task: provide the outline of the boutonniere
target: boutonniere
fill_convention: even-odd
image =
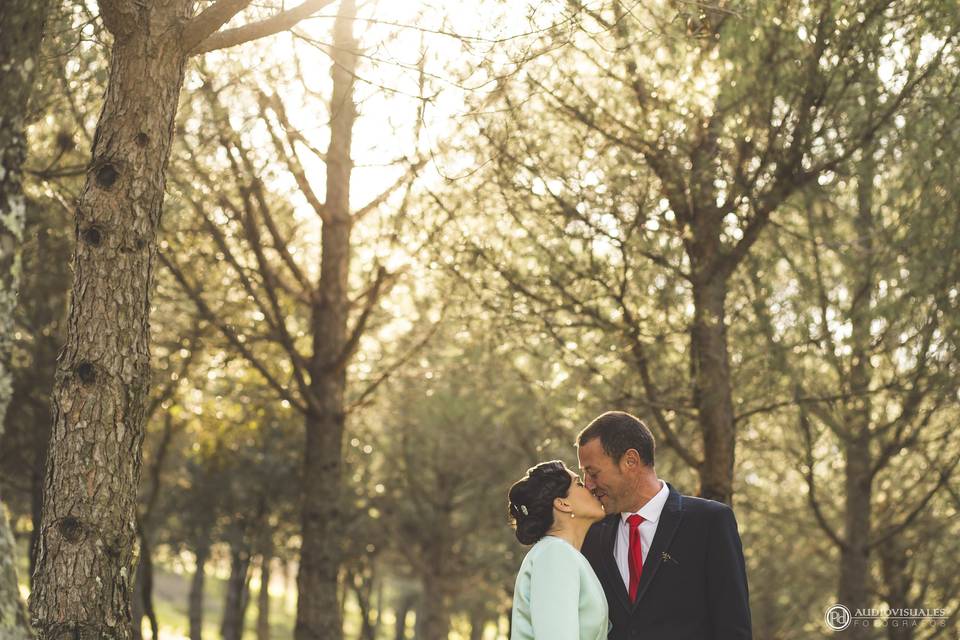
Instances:
[[[679,562],[672,557],[668,552],[665,551],[661,553],[661,560],[665,562],[668,561],[673,563],[679,566]]]

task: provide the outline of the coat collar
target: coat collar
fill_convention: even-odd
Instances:
[[[607,574],[607,582],[613,590],[617,598],[627,611],[633,611],[643,598],[663,560],[662,555],[668,548],[682,519],[683,511],[683,497],[670,483],[665,483],[669,490],[669,493],[660,516],[656,533],[647,555],[638,589],[638,596],[635,603],[631,603],[614,557],[614,549],[617,531],[621,521],[620,514],[610,514],[602,523],[601,544],[604,570]]]

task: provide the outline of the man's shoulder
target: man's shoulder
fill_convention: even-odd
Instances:
[[[722,502],[695,496],[678,495],[682,510],[686,516],[690,516],[707,521],[715,521],[723,518],[733,513],[732,508],[728,505]]]
[[[601,520],[592,524],[588,531],[581,550],[583,554],[590,558],[592,554],[600,552],[605,530],[611,527],[615,527],[620,517],[620,514],[610,514]]]

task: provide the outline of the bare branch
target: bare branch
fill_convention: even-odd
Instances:
[[[182,39],[184,51],[191,51],[205,39],[216,32],[240,11],[250,4],[251,0],[218,0],[215,4],[211,5],[187,23],[184,29]]]
[[[260,360],[252,352],[236,332],[226,324],[218,314],[214,313],[206,302],[198,289],[190,284],[183,273],[163,252],[158,254],[161,261],[172,273],[182,289],[191,299],[199,311],[264,378],[269,385],[277,391],[280,397],[288,401],[294,408],[303,413],[307,413],[308,407],[291,393],[284,385],[279,382]]]
[[[390,274],[382,265],[378,270],[374,281],[367,294],[364,307],[340,353],[332,367],[337,369],[345,365],[353,355],[366,328],[370,316],[380,298],[388,287],[384,286],[387,281],[395,278],[396,274]]]
[[[411,162],[408,169],[392,184],[353,214],[354,223],[358,222],[371,212],[380,206],[394,193],[402,187],[413,181],[420,169],[424,166],[425,162],[422,158]]]
[[[370,403],[369,399],[379,386],[385,382],[399,369],[403,366],[429,342],[443,323],[446,307],[443,307],[440,312],[440,318],[434,323],[426,334],[405,353],[388,367],[358,395],[356,399],[345,408],[345,413],[348,414]]]
[[[799,423],[803,434],[806,453],[806,468],[804,472],[804,477],[808,487],[808,501],[818,524],[832,542],[840,549],[847,549],[847,544],[832,527],[827,520],[822,510],[816,494],[816,484],[814,473],[813,442],[811,424],[802,405],[799,412]],[[795,394],[799,397],[799,388]]]
[[[314,13],[331,4],[333,0],[306,0],[301,4],[294,8],[282,12],[270,18],[240,27],[214,33],[203,40],[196,46],[190,50],[191,55],[197,55],[212,51],[234,46],[281,32],[290,29],[302,20],[309,17]]]

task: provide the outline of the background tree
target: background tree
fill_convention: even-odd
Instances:
[[[911,601],[912,581],[907,572],[907,540],[921,540],[937,518],[930,506],[956,471],[955,442],[949,425],[957,419],[955,402],[960,385],[956,370],[958,254],[956,217],[945,213],[956,197],[954,167],[929,160],[957,144],[953,136],[941,136],[928,128],[929,120],[949,122],[960,116],[950,105],[957,87],[954,79],[945,79],[925,93],[920,113],[880,132],[875,144],[862,152],[847,172],[831,176],[808,194],[804,206],[782,221],[773,260],[753,272],[767,274],[767,283],[758,278],[758,322],[771,346],[769,368],[783,373],[797,405],[798,438],[795,443],[814,519],[835,547],[840,559],[837,592],[839,600],[854,608],[866,608],[880,598],[893,607],[904,607]],[[837,505],[832,491],[824,491],[823,464],[833,468],[837,453],[843,461],[843,502]],[[870,630],[860,627],[850,631],[855,637],[871,637]],[[868,95],[866,108],[880,108]]]
[[[353,167],[351,142],[357,119],[354,90],[358,69],[359,45],[352,31],[356,12],[352,3],[342,2],[333,25],[332,90],[323,100],[331,124],[326,152],[319,152],[291,121],[282,99],[259,87],[249,92],[258,102],[242,128],[256,127],[257,135],[244,135],[231,121],[225,103],[232,91],[207,77],[196,108],[210,111],[209,126],[185,137],[186,154],[177,157],[178,186],[193,204],[192,216],[214,240],[215,253],[198,256],[205,266],[203,275],[184,266],[193,260],[164,255],[162,259],[205,319],[219,330],[227,348],[244,357],[276,392],[278,401],[286,402],[303,415],[305,434],[304,486],[298,609],[298,638],[333,637],[341,627],[337,592],[344,541],[341,529],[345,516],[341,503],[344,470],[341,457],[347,418],[358,405],[348,396],[347,371],[364,335],[375,326],[378,306],[400,274],[389,270],[380,254],[397,248],[396,226],[388,216],[404,217],[402,202],[397,213],[390,212],[395,194],[400,199],[423,162],[405,159],[397,181],[356,208],[350,202]],[[203,284],[217,271],[237,287],[219,306]],[[405,356],[401,354],[379,366],[375,377],[355,393],[361,403]],[[314,240],[290,201],[303,201],[310,215],[320,222],[319,247],[304,240]],[[323,191],[318,191],[307,168],[322,160],[326,177]],[[284,179],[297,185],[294,193],[278,194],[270,185]],[[363,223],[375,229],[382,206],[385,232],[354,232]],[[351,270],[351,260],[359,245],[371,259]],[[196,231],[191,223],[180,230],[180,238],[190,238]],[[264,154],[255,139],[265,135],[271,153]],[[207,156],[208,145],[218,147],[223,156]],[[247,319],[235,323],[231,307]],[[279,158],[278,176],[267,173]]]
[[[53,395],[54,423],[48,460],[44,511],[31,606],[39,637],[48,638],[70,629],[81,637],[127,638],[130,634],[130,593],[133,581],[136,489],[139,481],[143,418],[149,380],[149,315],[152,274],[164,189],[164,177],[186,62],[189,55],[233,45],[283,30],[330,2],[326,0],[308,0],[295,8],[246,26],[217,32],[227,22],[250,3],[246,0],[220,0],[194,16],[195,0],[179,0],[153,5],[144,13],[132,2],[100,2],[102,22],[113,37],[110,76],[93,146],[89,174],[76,211],[77,244],[74,259],[75,278],[68,318],[66,344],[59,362]]]
[[[628,401],[650,420],[664,444],[699,474],[701,496],[729,502],[733,494],[737,415],[730,358],[728,309],[733,277],[771,219],[805,187],[867,147],[879,129],[905,110],[919,89],[938,72],[957,35],[954,23],[937,8],[919,2],[893,10],[888,1],[856,6],[827,2],[815,13],[801,3],[743,5],[732,10],[703,8],[700,14],[679,20],[690,8],[672,3],[630,8],[615,1],[600,6],[559,34],[550,31],[547,53],[485,97],[475,125],[487,143],[474,157],[493,159],[470,182],[469,192],[451,196],[445,205],[453,209],[502,210],[512,219],[510,234],[475,234],[476,217],[458,228],[465,260],[481,264],[477,289],[500,289],[503,313],[512,314],[522,304],[578,360],[589,344],[610,366],[590,357],[595,374],[612,386],[609,396]],[[879,109],[865,110],[858,105],[871,60],[885,58],[899,81],[877,87]],[[938,44],[921,55],[918,45],[924,36]],[[905,60],[892,55],[903,46],[915,48]],[[902,37],[884,40],[878,34],[897,31]]]
[[[22,183],[22,167],[27,152],[26,135],[28,101],[32,92],[34,76],[40,65],[39,54],[44,25],[50,4],[47,0],[20,0],[6,3],[0,9],[0,31],[3,35],[0,47],[0,82],[4,87],[4,96],[0,101],[0,437],[3,433],[5,418],[13,391],[11,360],[13,341],[13,320],[22,268],[20,252],[24,234],[26,207]],[[12,535],[9,526],[7,509],[0,496],[0,633],[16,638],[29,637],[30,627],[19,593]]]

